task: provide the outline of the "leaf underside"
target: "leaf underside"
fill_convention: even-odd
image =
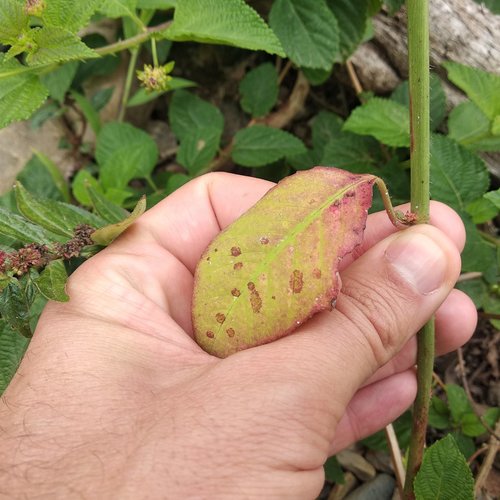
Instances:
[[[193,323],[196,341],[208,352],[219,357],[225,357],[240,350],[267,343],[290,333],[316,313],[329,308],[339,292],[340,282],[337,272],[339,261],[361,243],[372,196],[372,186],[376,178],[371,175],[357,175],[334,168],[317,167],[308,171],[299,172],[285,179],[267,193],[259,202],[214,239],[203,255],[196,269],[193,302]]]

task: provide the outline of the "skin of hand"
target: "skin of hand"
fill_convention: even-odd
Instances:
[[[69,303],[48,303],[26,355],[0,404],[0,495],[10,498],[153,498],[277,498],[296,499],[315,498],[324,481],[322,465],[330,455],[385,426],[411,405],[416,392],[414,366],[416,354],[415,333],[436,310],[437,354],[454,350],[469,338],[476,324],[476,310],[468,297],[452,288],[460,272],[460,252],[464,244],[464,228],[457,214],[443,204],[431,204],[431,225],[396,231],[384,213],[369,215],[364,243],[342,262],[342,290],[334,310],[318,314],[292,334],[272,343],[238,353],[223,360],[208,355],[193,342],[190,312],[194,268],[205,247],[219,232],[263,196],[273,184],[259,179],[220,173],[206,175],[186,185],[146,213],[117,241],[81,266],[68,281]]]

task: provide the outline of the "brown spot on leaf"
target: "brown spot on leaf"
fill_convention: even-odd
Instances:
[[[206,334],[207,337],[213,339],[215,335],[214,336],[214,332],[210,331],[207,331]]]
[[[255,289],[255,284],[253,282],[249,282],[247,285],[247,286],[250,291],[254,291]]]
[[[206,259],[206,261],[210,261],[211,259],[209,255]]]
[[[235,246],[231,248],[231,255],[235,257],[241,255],[241,249],[238,247]]]
[[[321,270],[317,268],[314,268],[312,272],[313,277],[317,279],[320,279],[322,275]]]
[[[218,249],[216,248],[215,247],[214,252],[218,252]]]
[[[276,297],[274,295],[270,298],[272,298],[272,300],[276,300]]]
[[[348,197],[354,197],[356,195],[355,191],[348,191],[345,196]]]
[[[234,288],[231,290],[231,294],[235,297],[239,297],[241,294],[240,290],[236,289],[238,288]]]
[[[250,302],[252,309],[254,313],[259,313],[262,307],[262,300],[258,292],[255,288],[255,285],[254,287],[250,289],[251,291],[250,298]]]
[[[243,265],[243,263],[241,262],[237,262],[233,265],[233,269],[235,270],[239,270],[242,269]]]
[[[218,323],[223,324],[226,318],[224,314],[222,313],[217,313],[216,315],[216,319]]]
[[[303,274],[302,272],[298,270],[294,270],[290,276],[290,280],[289,283],[291,291],[295,294],[301,292],[303,287]]]
[[[234,337],[235,333],[235,330],[233,328],[229,328],[226,331],[227,334],[230,338]]]
[[[266,237],[261,237],[260,239],[260,243],[263,245],[267,245],[269,243],[269,239]]]

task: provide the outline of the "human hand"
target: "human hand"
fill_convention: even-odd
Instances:
[[[476,322],[475,307],[465,295],[452,288],[460,270],[459,252],[464,244],[464,228],[457,214],[442,204],[432,203],[431,222],[435,227],[417,226],[398,233],[383,212],[369,216],[363,244],[342,262],[342,291],[332,312],[321,312],[289,336],[220,360],[207,354],[193,342],[190,310],[194,268],[204,249],[216,234],[256,202],[272,185],[266,181],[227,174],[209,174],[185,186],[142,216],[120,239],[80,267],[68,282],[69,303],[48,303],[28,351],[0,406],[0,492],[10,497],[74,498],[312,498],[319,493],[324,479],[322,466],[329,455],[387,425],[412,403],[417,388],[413,368],[416,355],[415,333],[436,310],[438,355],[457,348],[471,336]]]

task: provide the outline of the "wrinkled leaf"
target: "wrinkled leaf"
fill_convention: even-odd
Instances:
[[[474,481],[471,472],[464,457],[460,451],[454,438],[450,435],[436,442],[426,450],[421,468],[415,479],[414,489],[417,500],[471,500],[475,497],[473,493]]]
[[[63,260],[54,260],[48,264],[40,276],[35,282],[35,285],[42,295],[47,299],[61,302],[65,302],[70,299],[66,293],[65,288],[68,276]]]
[[[53,241],[52,236],[41,227],[33,224],[22,217],[7,210],[0,206],[0,235],[10,238],[14,241],[18,241],[22,243],[31,243],[33,242],[45,244]]]
[[[90,184],[86,184],[85,188],[88,194],[90,200],[97,214],[107,221],[113,224],[121,221],[128,217],[129,212],[114,203],[107,198],[98,190]]]
[[[28,340],[12,330],[4,320],[0,320],[0,395],[2,394],[10,382],[16,371],[23,356],[28,344]]]
[[[74,230],[78,225],[85,224],[95,227],[100,227],[105,223],[101,218],[83,209],[76,206],[48,199],[43,199],[33,196],[23,187],[21,183],[17,182],[15,186],[16,199],[19,211],[28,219],[46,229],[55,233],[69,238],[73,237]]]
[[[18,332],[25,337],[30,338],[32,334],[30,326],[30,314],[29,310],[32,300],[28,297],[20,283],[16,280],[11,280],[7,286],[5,287],[0,295],[0,313],[3,319],[9,324],[11,328]]]
[[[277,101],[279,88],[278,81],[278,75],[275,66],[269,62],[265,62],[247,73],[240,83],[239,88],[241,96],[241,106],[243,110],[255,117],[264,116],[273,108]]]
[[[356,175],[333,168],[318,167],[286,178],[253,207],[218,236],[207,248],[196,268],[193,302],[193,323],[197,342],[208,352],[220,357],[225,357],[239,350],[266,343],[288,334],[316,313],[329,308],[340,290],[337,268],[340,259],[360,244],[372,195],[372,185],[376,178],[370,175]]]
[[[138,217],[143,214],[146,209],[146,199],[144,196],[137,204],[132,213],[125,219],[117,223],[100,228],[91,235],[92,240],[98,245],[107,246],[130,226],[131,226]]]

